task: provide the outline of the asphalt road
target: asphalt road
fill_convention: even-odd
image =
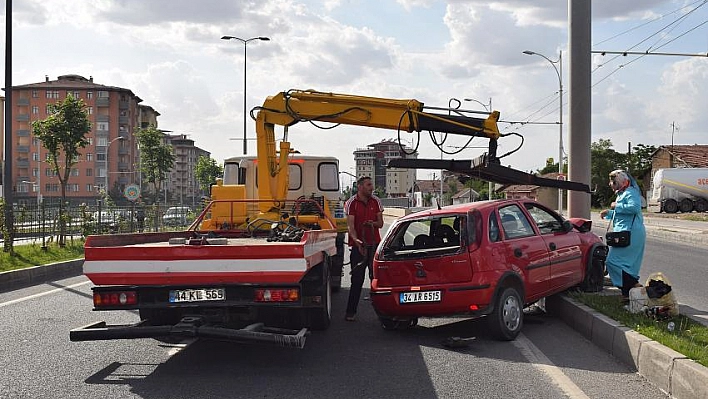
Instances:
[[[101,319],[114,323],[134,322],[139,318],[134,312],[91,312],[90,282],[81,276],[68,279],[0,294],[0,398],[282,398],[567,398],[662,398],[667,397],[655,387],[585,339],[559,320],[547,315],[527,317],[522,335],[514,342],[497,342],[488,337],[483,320],[422,320],[416,329],[401,331],[385,331],[380,328],[369,302],[362,301],[356,323],[343,321],[349,282],[333,299],[334,320],[328,331],[311,333],[304,350],[211,341],[186,341],[170,344],[151,339],[126,341],[69,342],[68,330]],[[454,350],[443,347],[440,342],[451,336],[476,337],[468,347]]]

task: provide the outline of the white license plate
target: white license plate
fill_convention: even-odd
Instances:
[[[419,291],[417,292],[406,292],[400,293],[400,303],[405,303],[428,302],[437,302],[441,300],[441,291]]]
[[[216,301],[225,300],[225,288],[207,288],[203,289],[196,289],[174,290],[169,291],[169,302],[173,303],[180,302]]]

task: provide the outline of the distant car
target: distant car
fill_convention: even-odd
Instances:
[[[164,225],[169,226],[183,226],[187,225],[188,216],[190,212],[190,207],[169,207],[166,211],[162,218]]]
[[[485,316],[494,335],[501,340],[514,340],[523,326],[523,308],[543,298],[576,286],[589,290],[601,290],[607,249],[601,238],[591,232],[591,220],[575,218],[566,221],[555,212],[532,200],[498,200],[468,203],[414,213],[397,220],[388,231],[375,255],[371,295],[373,306],[384,328],[389,329],[416,325],[418,317],[428,317],[458,315]]]
[[[100,213],[97,211],[92,214],[92,218],[95,223],[100,224],[103,230],[109,230],[114,231],[118,229],[121,222],[130,222],[130,212],[126,210],[120,209],[103,209]]]

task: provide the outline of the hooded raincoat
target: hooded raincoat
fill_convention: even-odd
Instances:
[[[639,273],[645,247],[646,235],[641,208],[641,196],[637,182],[629,175],[630,185],[618,193],[614,210],[609,210],[604,219],[613,220],[613,231],[630,231],[630,245],[626,247],[610,247],[606,263],[608,272],[614,286],[623,287],[622,270],[639,281]]]

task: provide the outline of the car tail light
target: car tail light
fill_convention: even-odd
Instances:
[[[479,307],[475,304],[471,304],[473,305],[469,305],[469,310],[471,311],[475,311],[479,310]]]
[[[299,290],[296,288],[262,288],[260,289],[256,289],[254,295],[254,301],[259,302],[294,302],[299,300]]]
[[[103,307],[116,307],[136,305],[137,303],[137,291],[107,291],[105,292],[94,292],[93,297],[94,307],[98,308]]]

